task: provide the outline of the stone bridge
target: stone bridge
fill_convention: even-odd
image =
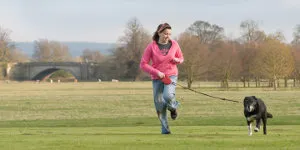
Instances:
[[[59,70],[63,70],[68,72],[72,74],[78,81],[82,80],[86,81],[93,80],[97,80],[97,75],[95,75],[95,65],[94,63],[90,63],[68,62],[29,62],[27,63],[20,63],[12,64],[7,67],[7,74],[10,79],[17,80],[42,80],[46,78],[56,71]]]

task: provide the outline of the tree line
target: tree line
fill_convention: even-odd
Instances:
[[[178,42],[184,55],[185,60],[183,64],[179,65],[180,76],[179,79],[186,81],[189,88],[192,87],[193,82],[201,80],[210,81],[220,81],[222,86],[226,88],[229,81],[243,81],[245,88],[250,81],[256,81],[256,86],[260,86],[261,79],[268,80],[270,85],[276,89],[279,79],[284,79],[286,83],[288,79],[293,79],[296,83],[300,78],[300,25],[295,25],[293,36],[293,40],[289,43],[285,42],[285,38],[282,32],[278,32],[267,34],[260,28],[258,22],[251,20],[245,20],[240,23],[240,29],[241,33],[240,37],[234,39],[230,37],[225,36],[223,27],[201,20],[197,20],[188,27],[180,35],[175,38]],[[13,62],[35,61],[40,62],[62,62],[66,61],[87,62],[96,62],[97,71],[95,73],[103,80],[109,80],[113,78],[132,81],[143,80],[149,80],[149,76],[139,69],[139,62],[145,48],[152,38],[152,33],[144,29],[142,25],[137,18],[132,18],[127,23],[124,33],[120,36],[118,41],[116,41],[117,45],[113,50],[113,54],[109,56],[104,56],[97,50],[84,49],[80,58],[72,58],[68,47],[57,41],[50,41],[46,39],[40,39],[35,41],[34,54],[30,57],[26,56],[14,46],[10,35],[11,31],[0,27],[0,60],[2,67],[4,63]],[[2,72],[2,77],[6,74]],[[173,29],[176,30],[175,24]]]
[[[225,36],[223,27],[202,20],[198,20],[193,23],[183,32],[176,38],[183,52],[185,60],[183,64],[179,65],[180,79],[186,81],[189,88],[191,88],[194,81],[204,80],[207,81],[221,81],[221,86],[225,88],[229,87],[229,81],[243,81],[244,87],[249,86],[249,81],[255,81],[257,87],[260,86],[260,80],[267,80],[270,86],[276,89],[278,85],[279,79],[284,79],[286,87],[288,79],[294,79],[294,86],[296,81],[300,79],[299,65],[300,59],[300,25],[296,25],[293,36],[293,40],[290,44],[285,42],[285,38],[282,32],[278,32],[267,34],[259,28],[258,22],[251,20],[245,20],[240,23],[240,29],[241,33],[240,37],[233,39]],[[128,22],[127,29],[124,35],[119,42],[123,45],[117,48],[112,58],[117,65],[115,75],[120,78],[124,78],[134,80],[138,80],[149,79],[149,77],[139,70],[139,61],[146,46],[151,40],[152,35],[145,31],[141,24],[136,17]]]

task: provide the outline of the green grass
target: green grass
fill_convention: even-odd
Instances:
[[[158,126],[159,124],[156,117],[120,117],[116,118],[108,118],[86,119],[79,119],[57,120],[26,120],[8,121],[4,121],[0,122],[0,128],[27,127],[124,127],[147,126]],[[187,117],[181,118],[175,121],[170,121],[170,125],[175,126],[225,126],[223,125],[230,126],[245,126],[244,116],[234,117],[226,117],[216,116],[210,117],[206,117]],[[268,120],[268,125],[300,125],[300,116],[279,116],[275,118]]]
[[[3,149],[24,149],[37,150],[60,149],[66,150],[101,149],[183,149],[257,149],[299,149],[299,142],[298,138],[300,133],[300,126],[269,126],[270,135],[265,136],[259,133],[258,133],[251,137],[247,136],[245,127],[239,126],[177,126],[171,127],[174,131],[172,135],[163,135],[157,134],[158,127],[150,127],[140,126],[138,127],[87,127],[51,128],[28,128],[24,129],[14,128],[5,128],[0,131],[1,135],[0,140],[4,143],[0,143],[0,147]]]
[[[268,120],[268,135],[263,135],[261,131],[250,137],[247,134],[246,122],[243,116],[243,107],[241,103],[232,103],[206,97],[178,87],[176,95],[181,104],[179,111],[179,117],[176,121],[169,120],[172,135],[160,135],[160,125],[155,112],[152,95],[151,82],[124,82],[114,83],[108,82],[96,83],[62,83],[58,84],[42,83],[38,84],[29,82],[18,83],[13,82],[8,84],[0,82],[0,150],[46,150],[50,149],[65,150],[122,149],[226,149],[300,149],[300,143],[298,139],[300,133],[300,90],[296,88],[282,88],[277,91],[273,91],[268,88],[232,88],[227,91],[222,89],[209,87],[195,89],[212,95],[242,101],[245,96],[254,95],[263,99],[267,105],[274,118]]]

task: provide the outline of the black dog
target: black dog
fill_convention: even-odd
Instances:
[[[263,132],[266,136],[267,132],[266,126],[267,122],[267,118],[271,118],[273,117],[272,114],[268,113],[267,110],[266,106],[262,100],[254,96],[244,97],[244,114],[246,118],[248,127],[248,133],[250,137],[252,134],[252,132],[251,125],[254,120],[256,120],[256,127],[253,131],[258,132],[260,128],[261,120],[263,121]]]

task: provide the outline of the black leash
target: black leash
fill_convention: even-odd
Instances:
[[[188,88],[184,86],[177,83],[176,84],[185,89],[187,89],[196,93],[204,95],[212,98],[219,99],[224,101],[228,101],[236,103],[241,103],[241,102],[234,100],[223,98],[210,95],[199,91],[194,90],[190,88]]]

